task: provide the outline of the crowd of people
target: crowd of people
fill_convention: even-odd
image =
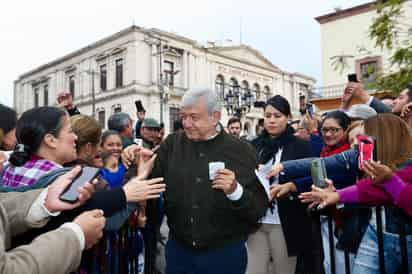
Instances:
[[[82,273],[183,274],[362,273],[380,273],[379,234],[376,226],[383,215],[383,259],[386,273],[407,273],[400,246],[401,233],[406,234],[407,262],[412,270],[412,85],[407,86],[398,97],[375,98],[365,91],[360,83],[349,82],[342,94],[340,109],[320,114],[302,107],[299,119],[293,121],[291,107],[287,99],[279,95],[269,98],[263,107],[263,116],[256,129],[256,136],[242,135],[242,119],[232,116],[224,126],[221,122],[221,101],[213,90],[203,88],[188,90],[181,99],[180,116],[166,137],[164,125],[148,114],[140,101],[136,101],[136,122],[126,113],[115,113],[109,117],[106,130],[92,117],[81,113],[67,91],[59,94],[56,106],[46,106],[30,109],[18,116],[12,108],[0,104],[0,273]],[[90,167],[94,168],[97,174],[74,190],[76,196],[73,201],[64,200],[62,196]],[[374,140],[374,159],[363,160],[358,136],[368,136]],[[328,178],[323,186],[314,185],[313,161],[323,161]]]

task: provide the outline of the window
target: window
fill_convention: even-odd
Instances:
[[[101,127],[104,128],[105,128],[105,111],[104,109],[100,109],[98,112],[98,121]]]
[[[115,84],[116,88],[122,87],[123,85],[123,59],[118,59],[115,61],[115,65],[116,69],[115,68],[116,75]]]
[[[106,91],[107,89],[107,65],[105,64],[100,66],[100,87],[101,91]]]
[[[243,81],[242,82],[242,91],[245,93],[249,91],[249,83],[245,80]]]
[[[375,57],[369,57],[359,60],[356,61],[356,71],[358,78],[363,84],[366,90],[367,89],[373,89],[375,85],[376,79],[379,73],[380,69],[382,65],[382,58],[379,56]]]
[[[378,64],[377,61],[371,61],[373,62],[361,63],[360,66],[361,77],[363,84],[367,87],[368,87],[375,82],[377,75],[378,68]]]
[[[215,91],[219,96],[223,101],[224,95],[224,77],[222,75],[218,75],[216,78],[215,85]]]
[[[48,106],[49,93],[48,90],[48,85],[44,85],[43,91],[44,99],[44,106]]]
[[[171,131],[174,129],[174,122],[179,120],[180,119],[179,114],[180,109],[176,107],[170,107],[169,110],[169,123],[170,127],[169,127]]]
[[[71,94],[73,99],[75,98],[75,79],[74,75],[70,75],[72,76],[69,76],[69,90]]]
[[[230,81],[230,90],[233,94],[233,92],[237,92],[239,90],[239,86],[238,82],[235,78],[231,78]]]
[[[164,61],[164,67],[165,81],[166,85],[170,86],[171,88],[174,84],[174,77],[175,73],[174,68],[174,63],[170,61]]]
[[[252,90],[256,97],[256,100],[262,100],[261,95],[260,87],[259,84],[255,83],[253,86]]]
[[[264,89],[264,94],[266,98],[264,99],[268,100],[270,98],[271,92],[269,86],[265,86]]]
[[[36,88],[34,90],[34,107],[39,107],[39,90],[40,89]]]

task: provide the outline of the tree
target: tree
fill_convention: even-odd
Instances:
[[[391,51],[390,64],[391,62],[391,72],[385,73],[378,76],[376,83],[376,88],[383,90],[390,90],[396,94],[403,90],[409,83],[412,83],[412,25],[407,24],[404,15],[404,10],[405,0],[378,0],[376,4],[377,15],[369,29],[369,35],[377,47]]]

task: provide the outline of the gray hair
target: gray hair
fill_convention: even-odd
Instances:
[[[207,88],[194,88],[185,93],[182,99],[181,103],[181,107],[188,107],[192,106],[197,103],[203,98],[205,100],[207,108],[209,115],[211,115],[215,112],[220,112],[221,110],[221,103],[218,96],[217,96],[216,92],[211,89]]]
[[[129,123],[131,120],[130,116],[127,113],[121,112],[117,113],[116,113],[110,116],[108,120],[108,129],[110,130],[114,130],[120,133],[123,132],[124,129],[128,127]]]

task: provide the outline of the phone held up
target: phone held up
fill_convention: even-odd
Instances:
[[[96,178],[99,174],[99,169],[97,168],[85,166],[74,179],[70,185],[66,188],[60,196],[60,200],[70,203],[75,203],[78,201],[79,195],[78,188],[83,186],[88,182],[92,182],[92,180]]]
[[[313,104],[311,103],[307,103],[306,106],[307,111],[311,119],[312,118],[313,118],[314,111]]]
[[[357,74],[353,73],[354,74],[349,74],[348,77],[348,81],[351,82],[359,82],[357,78]]]
[[[324,159],[320,158],[316,158],[318,159],[314,159],[311,163],[311,172],[312,180],[314,185],[320,188],[324,188],[327,186],[326,182],[327,176],[325,164]]]
[[[357,137],[357,141],[359,149],[358,166],[360,170],[363,170],[365,162],[373,160],[375,161],[377,160],[376,153],[376,141],[373,137],[365,135],[358,135]]]

